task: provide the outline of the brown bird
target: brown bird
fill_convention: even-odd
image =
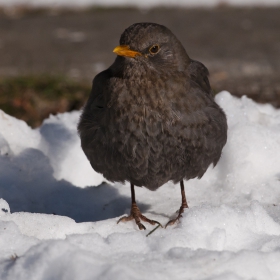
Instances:
[[[131,185],[132,206],[130,216],[122,218],[118,221],[128,221],[134,219],[140,229],[146,229],[140,220],[153,224],[160,224],[156,221],[151,220],[142,215],[136,203],[134,186],[143,186],[153,191],[172,179],[174,183],[180,182],[182,198],[182,203],[177,217],[169,222],[166,226],[175,223],[188,206],[185,195],[183,179],[201,178],[211,163],[215,166],[220,158],[222,149],[227,139],[227,126],[226,117],[222,109],[215,103],[208,79],[208,70],[203,64],[197,61],[190,59],[182,45],[169,29],[161,25],[153,23],[136,23],[127,28],[120,37],[120,45],[113,50],[117,55],[115,62],[106,70],[98,74],[94,79],[90,96],[83,110],[78,127],[82,148],[95,171],[102,173],[105,178],[113,182],[120,182],[129,181]]]

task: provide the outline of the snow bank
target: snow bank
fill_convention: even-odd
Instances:
[[[85,7],[93,5],[100,6],[131,6],[142,7],[146,8],[158,6],[189,7],[212,7],[221,4],[227,4],[235,6],[272,6],[280,4],[280,0],[144,0],[140,1],[122,0],[77,0],[79,1],[71,0],[7,0],[0,0],[0,5],[5,6],[22,5],[26,5],[36,7]]]
[[[0,280],[25,279],[191,279],[233,279],[280,279],[280,132],[280,111],[269,105],[260,105],[245,97],[238,99],[225,92],[216,95],[216,100],[224,109],[227,115],[229,128],[228,141],[224,149],[222,158],[214,169],[210,168],[201,180],[191,180],[185,183],[187,197],[190,208],[186,210],[180,223],[166,229],[158,229],[146,238],[147,233],[155,227],[147,225],[147,231],[139,231],[134,223],[130,222],[115,224],[121,215],[129,213],[130,203],[130,190],[129,185],[112,184],[104,181],[103,177],[92,170],[81,150],[76,128],[80,112],[60,114],[46,119],[40,128],[33,130],[24,123],[0,111],[0,270]],[[164,224],[174,215],[180,204],[180,186],[169,183],[154,192],[141,188],[136,188],[136,197],[140,208],[147,216]]]

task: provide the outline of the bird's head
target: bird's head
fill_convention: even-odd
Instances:
[[[159,69],[166,68],[177,71],[184,71],[189,63],[190,60],[184,48],[180,42],[170,30],[164,26],[153,23],[135,23],[126,29],[121,36],[120,41],[120,45],[116,47],[113,51],[115,53],[119,56],[130,62],[140,62],[146,65],[150,68]]]

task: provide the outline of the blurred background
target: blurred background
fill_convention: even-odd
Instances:
[[[119,38],[124,29],[136,22],[155,22],[169,27],[184,45],[190,57],[205,64],[210,72],[210,81],[215,94],[225,89],[237,96],[246,95],[259,102],[268,103],[280,108],[280,0],[230,0],[226,1],[210,0],[179,0],[175,1],[157,0],[128,1],[124,0],[55,0],[0,0],[0,109],[11,115],[24,120],[33,127],[39,126],[44,118],[56,113],[80,109],[89,95],[92,79],[96,74],[110,66],[114,60],[113,48],[118,45]]]

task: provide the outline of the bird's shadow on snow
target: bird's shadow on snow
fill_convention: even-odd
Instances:
[[[64,180],[56,180],[53,175],[53,170],[50,164],[48,157],[38,150],[29,148],[25,150],[17,156],[5,155],[0,155],[0,163],[1,167],[0,180],[0,197],[6,200],[10,206],[11,212],[27,212],[53,214],[67,216],[78,222],[97,221],[117,217],[129,212],[131,201],[129,196],[120,195],[116,187],[106,183],[100,184],[102,185],[83,188],[79,188]],[[148,210],[149,206],[145,204],[139,205],[142,211]]]

